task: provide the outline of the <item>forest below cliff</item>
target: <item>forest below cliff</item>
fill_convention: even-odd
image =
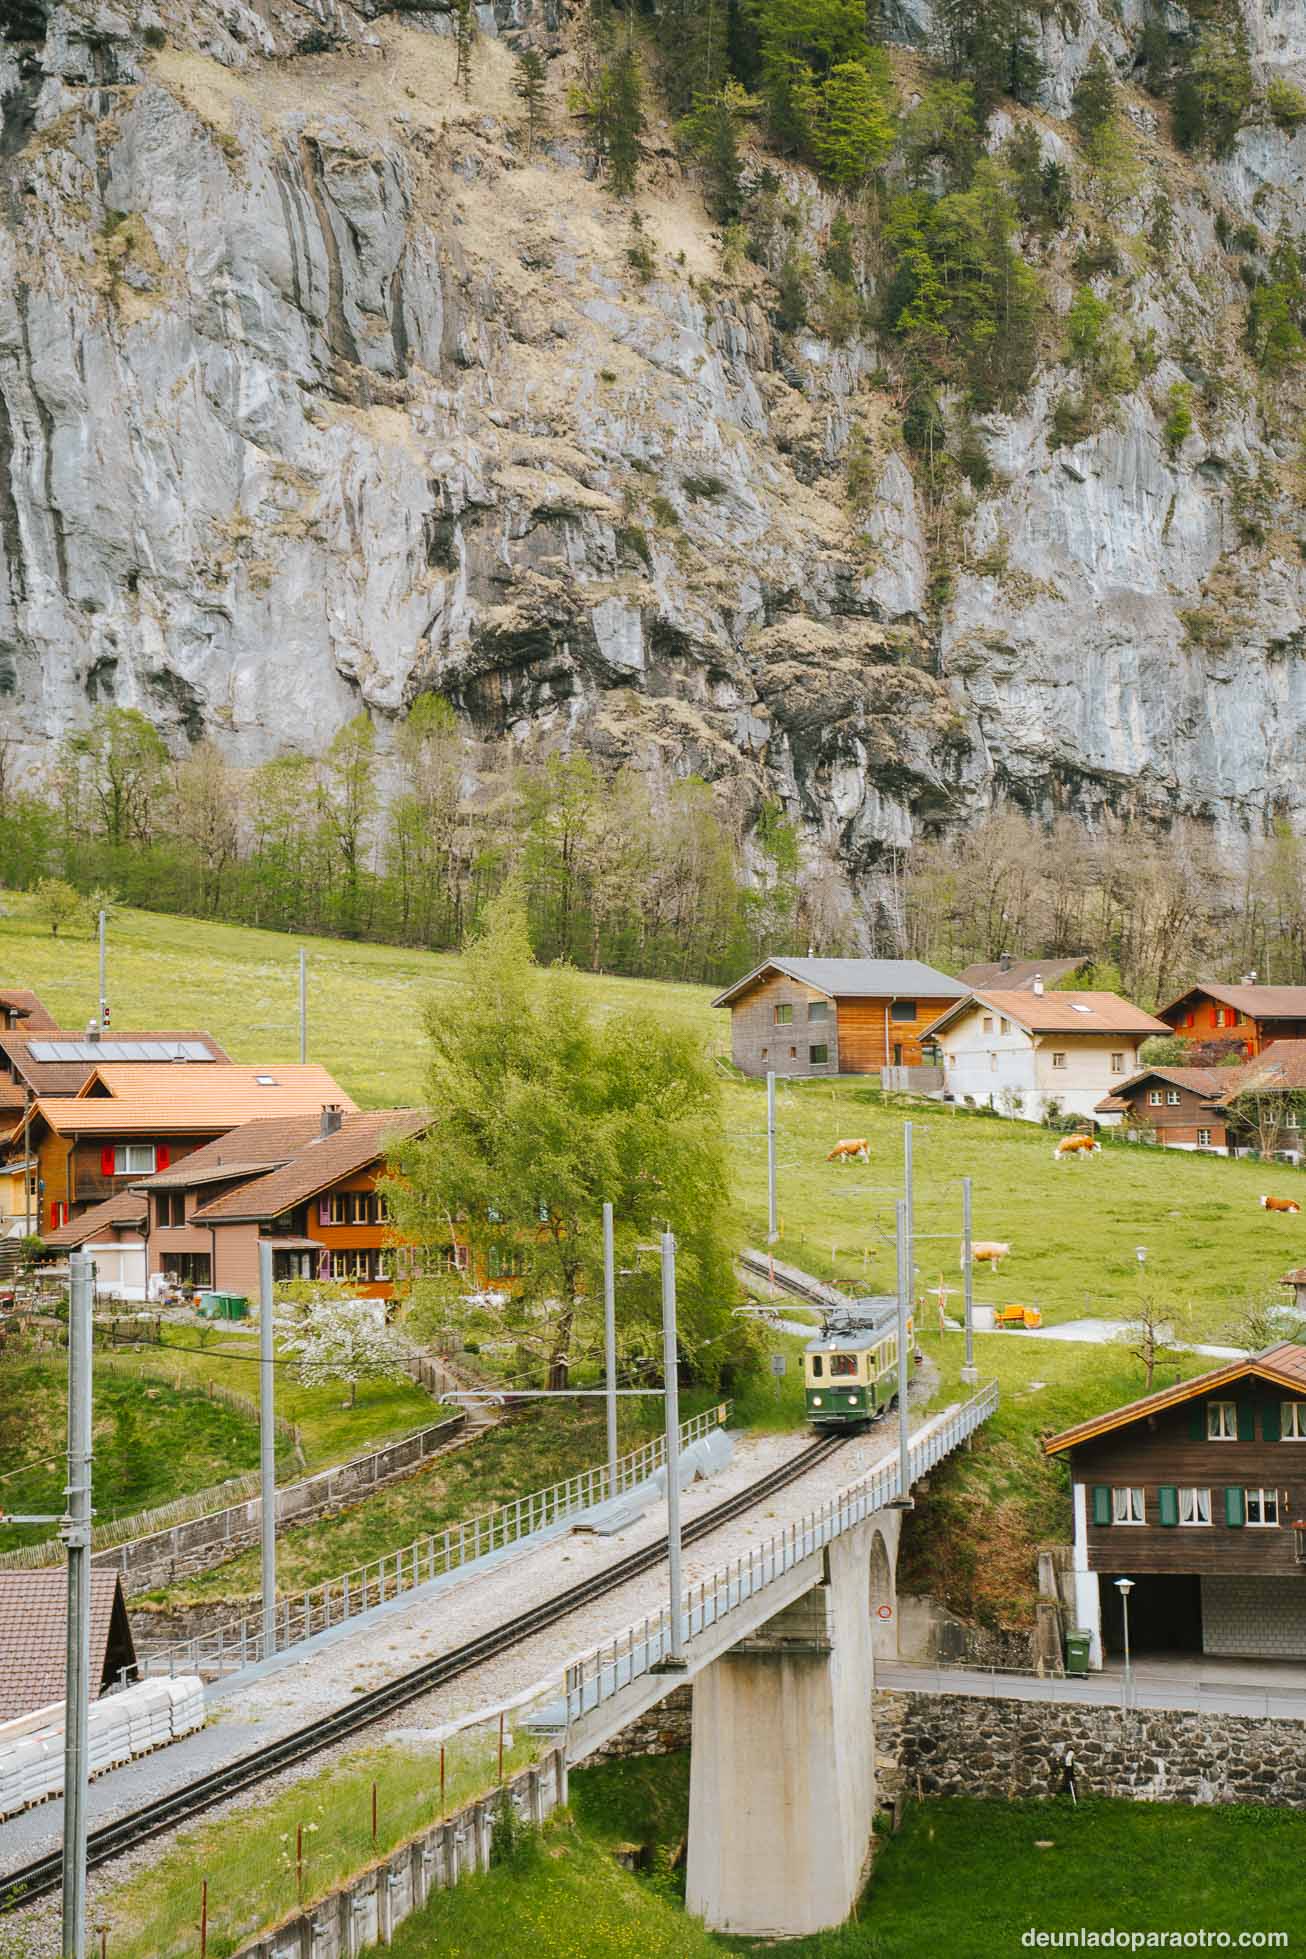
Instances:
[[[1226,0],[1041,10],[1021,0],[693,0],[364,12],[338,0],[126,9],[25,0],[0,14],[0,292],[0,867],[9,882],[107,890],[167,909],[437,946],[459,944],[509,874],[524,882],[540,954],[607,969],[713,979],[779,947],[910,952],[946,965],[1008,949],[1087,952],[1144,1000],[1193,968],[1303,977],[1302,822],[1306,298],[1300,188],[1306,161],[1306,21]]]

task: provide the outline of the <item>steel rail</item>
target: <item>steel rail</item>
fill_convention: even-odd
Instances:
[[[94,1869],[142,1843],[377,1722],[399,1708],[570,1615],[574,1611],[652,1569],[665,1558],[667,1546],[664,1536],[505,1623],[361,1696],[321,1718],[91,1832],[88,1842],[88,1867]],[[822,1439],[685,1527],[684,1542],[697,1542],[810,1470],[844,1445],[848,1437],[839,1433]],[[63,1853],[58,1850],[0,1876],[0,1915],[17,1910],[61,1887]]]

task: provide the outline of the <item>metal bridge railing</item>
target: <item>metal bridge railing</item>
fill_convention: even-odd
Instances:
[[[724,1567],[685,1594],[681,1605],[682,1635],[686,1644],[773,1584],[793,1568],[885,1506],[900,1493],[899,1461],[896,1455],[828,1502]],[[578,1660],[567,1668],[564,1693],[565,1723],[570,1726],[651,1669],[671,1648],[670,1608],[664,1608]],[[928,1427],[909,1447],[910,1481],[917,1481],[988,1419],[998,1405],[997,1381],[988,1383],[946,1418]]]
[[[659,1436],[617,1459],[615,1487],[610,1490],[608,1464],[596,1465],[543,1490],[526,1495],[416,1541],[304,1591],[278,1600],[275,1651],[284,1651],[404,1593],[587,1510],[648,1480],[665,1462],[665,1436]],[[135,1677],[195,1672],[212,1681],[258,1663],[265,1656],[261,1611],[138,1655]],[[732,1403],[724,1401],[680,1424],[680,1447],[682,1451],[727,1421]]]

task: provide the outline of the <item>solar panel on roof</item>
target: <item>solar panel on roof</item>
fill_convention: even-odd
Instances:
[[[86,1040],[32,1041],[27,1050],[34,1061],[47,1063],[62,1062],[172,1061],[182,1059],[189,1061],[212,1061],[212,1054],[204,1043],[192,1040],[171,1041]]]

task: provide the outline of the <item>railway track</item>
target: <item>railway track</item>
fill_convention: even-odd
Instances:
[[[568,1616],[574,1611],[655,1567],[666,1556],[666,1538],[659,1539],[500,1626],[390,1681],[321,1718],[89,1833],[88,1867],[95,1868],[294,1765],[374,1724],[408,1703]],[[840,1434],[820,1439],[789,1461],[684,1527],[684,1543],[696,1543],[807,1472],[842,1447],[847,1438]],[[17,1910],[60,1888],[62,1877],[62,1852],[53,1852],[0,1876],[0,1914]]]

